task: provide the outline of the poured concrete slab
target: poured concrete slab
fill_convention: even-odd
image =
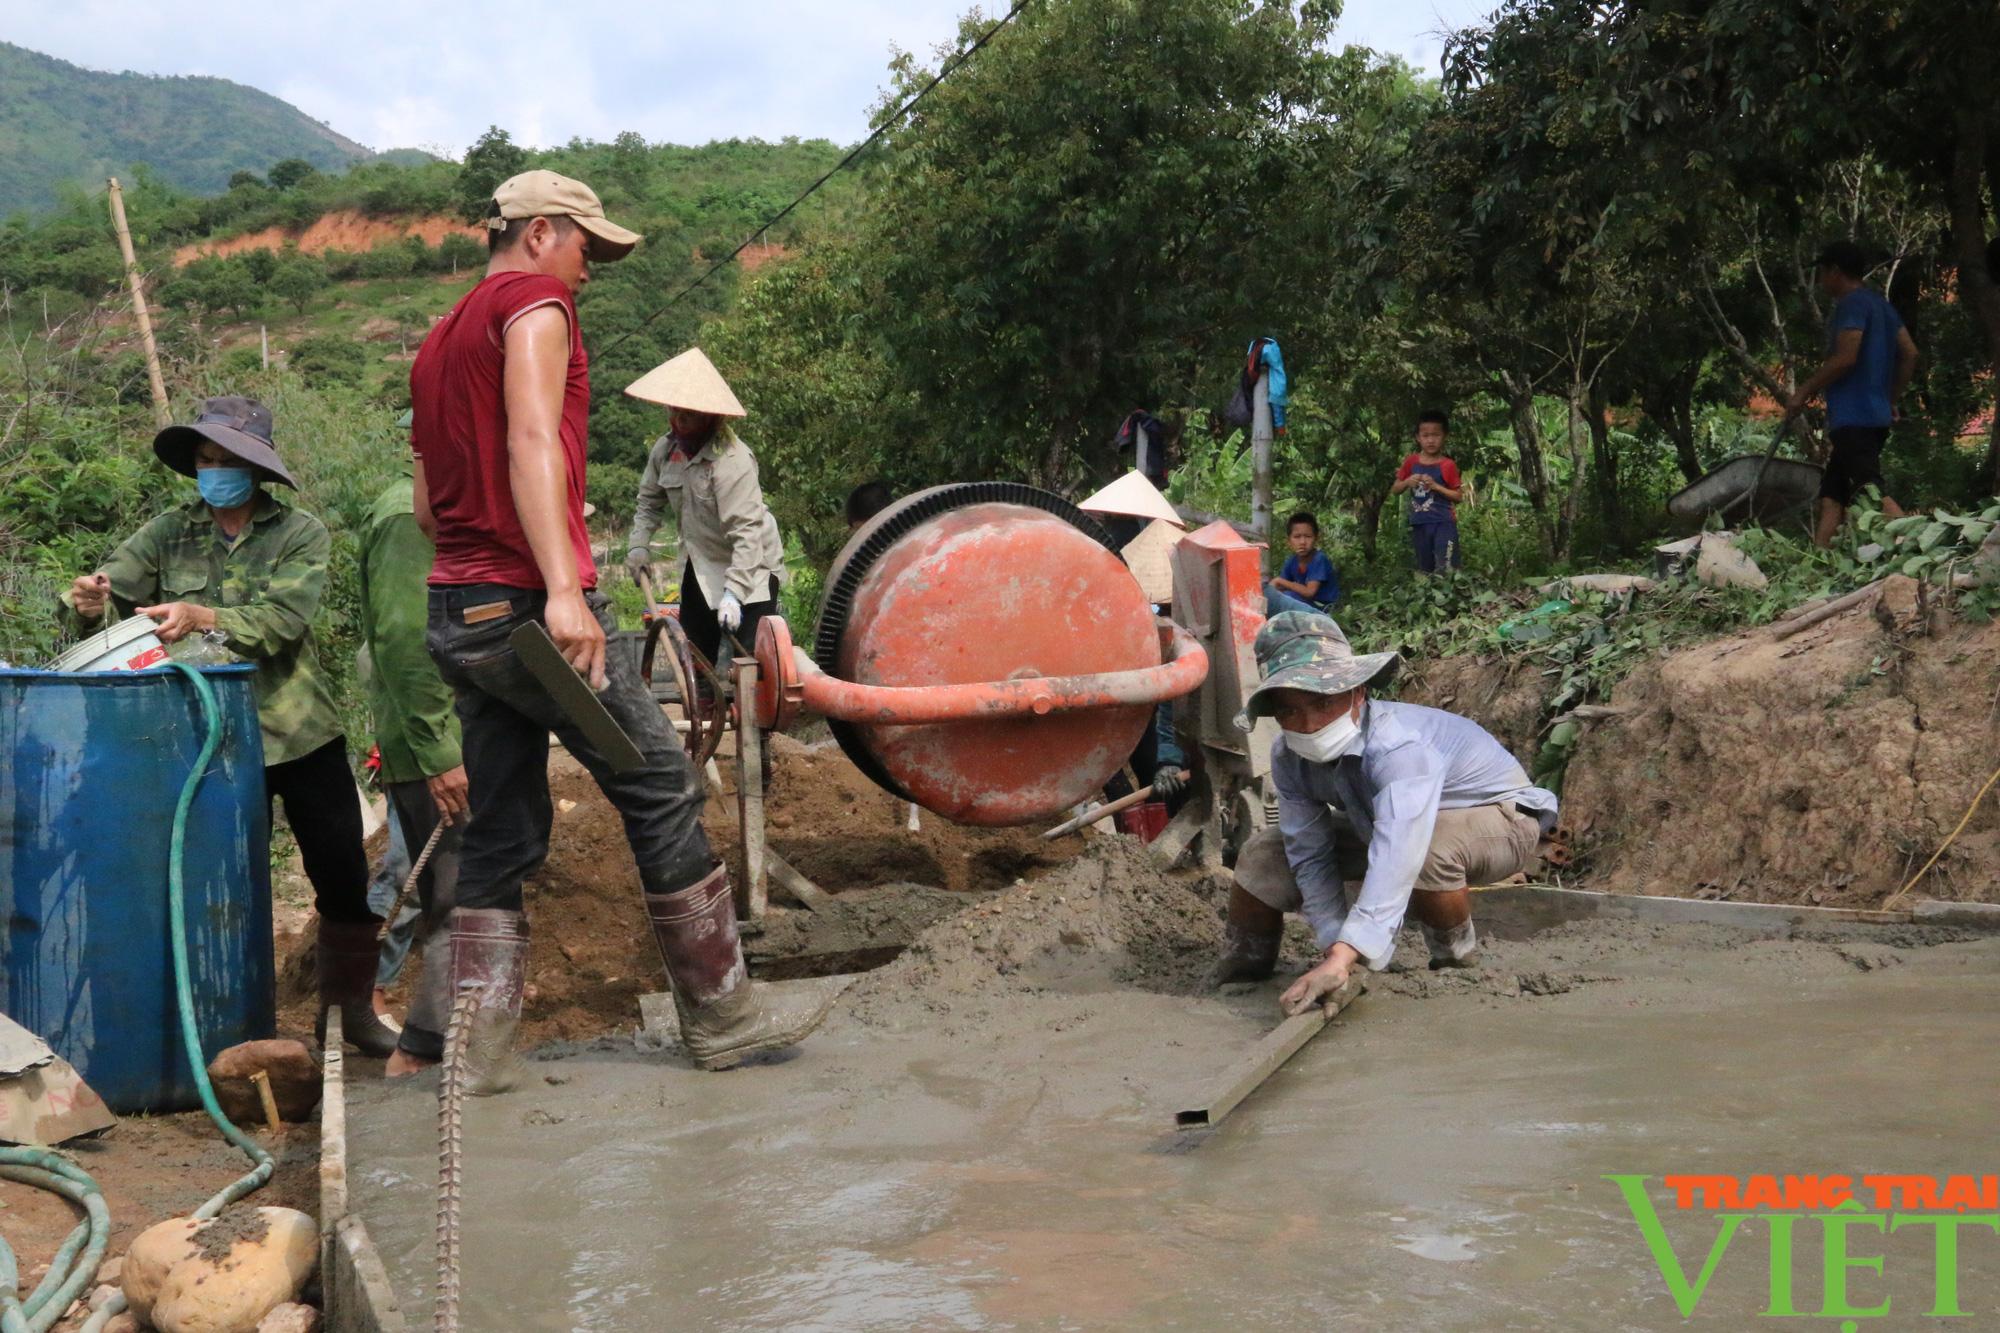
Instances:
[[[1683,1323],[1611,1174],[1643,1174],[1691,1278],[1718,1232],[1713,1216],[1674,1210],[1661,1174],[1988,1172],[2000,1015],[2000,941],[1920,926],[1745,930],[1699,923],[1590,920],[1490,943],[1480,973],[1388,975],[1209,1136],[1175,1132],[1174,1108],[1275,1023],[1274,987],[1229,998],[1157,994],[1086,979],[950,1003],[850,992],[839,1015],[793,1059],[716,1075],[625,1044],[541,1061],[527,1088],[471,1107],[468,1124],[464,1326],[472,1330],[1094,1328],[1651,1329]],[[350,1187],[414,1323],[429,1306],[434,1168],[434,1086],[350,1088]],[[1849,1269],[1854,1305],[1891,1304],[1903,1327],[1932,1308],[1932,1230],[1852,1233],[1851,1254],[1886,1256],[1882,1271]],[[1770,1299],[1769,1224],[1746,1222],[1721,1258],[1692,1323],[1734,1329],[1754,1323]],[[1960,1250],[1959,1300],[1986,1323],[2000,1315],[2000,1236],[1967,1232]],[[1820,1310],[1821,1227],[1798,1223],[1795,1291],[1802,1315]]]

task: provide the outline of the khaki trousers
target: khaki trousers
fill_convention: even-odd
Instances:
[[[1439,810],[1427,855],[1413,887],[1418,892],[1444,892],[1495,883],[1528,869],[1535,862],[1541,837],[1540,822],[1510,804]],[[1282,834],[1273,826],[1254,835],[1239,854],[1234,872],[1237,883],[1260,902],[1281,912],[1298,912],[1303,900],[1285,852]],[[1366,877],[1367,849],[1342,821],[1335,853],[1342,881],[1353,884]]]

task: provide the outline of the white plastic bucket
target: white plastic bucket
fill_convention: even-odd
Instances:
[[[157,623],[147,617],[135,616],[121,621],[75,645],[52,662],[49,669],[60,672],[134,671],[156,666],[168,661],[167,649],[157,635]]]

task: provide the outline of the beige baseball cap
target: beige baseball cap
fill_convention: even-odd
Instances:
[[[497,187],[493,196],[499,216],[486,219],[489,230],[501,230],[506,221],[543,216],[567,216],[590,235],[589,254],[594,262],[613,262],[626,256],[643,238],[640,234],[614,224],[605,217],[600,199],[589,187],[575,180],[547,170],[531,170],[510,178]]]

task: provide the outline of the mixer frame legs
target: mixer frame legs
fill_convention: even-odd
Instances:
[[[763,735],[752,703],[757,697],[759,667],[755,658],[739,657],[732,664],[738,722],[737,729],[738,810],[745,861],[744,874],[737,888],[737,916],[745,922],[762,922],[768,906],[769,868],[766,864],[764,790]]]

